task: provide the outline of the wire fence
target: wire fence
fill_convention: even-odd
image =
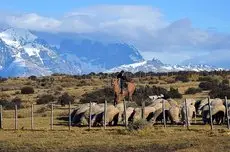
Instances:
[[[40,105],[32,104],[29,107],[21,108],[17,105],[15,105],[14,109],[8,110],[4,109],[2,105],[0,105],[0,129],[7,130],[71,130],[72,126],[72,120],[71,113],[75,108],[77,106],[69,104],[69,105],[63,107],[63,106],[55,104]],[[187,99],[184,100],[185,110],[185,122],[184,126],[189,130],[190,126],[198,124],[202,124],[202,119],[198,120],[195,116],[192,125],[190,124],[190,120],[188,114],[189,112],[187,104]],[[227,98],[225,96],[225,105],[226,109],[224,118],[224,125],[221,125],[222,127],[230,129],[230,124],[229,107]],[[166,113],[165,100],[162,100],[162,113],[163,117],[160,124],[166,129],[170,124],[166,118]],[[209,97],[208,99],[208,111],[210,116],[210,120],[209,124],[211,130],[215,129],[212,119],[212,106]],[[127,102],[123,101],[124,107],[123,117],[124,117],[123,125],[126,129],[128,126],[128,118],[126,110],[127,110]],[[91,129],[93,128],[92,121],[94,115],[92,112],[92,102],[89,102],[89,117],[88,128]],[[108,122],[106,122],[107,118],[107,100],[104,104],[103,121],[103,128],[106,129]],[[145,101],[143,101],[141,107],[141,118],[146,120],[145,113]]]

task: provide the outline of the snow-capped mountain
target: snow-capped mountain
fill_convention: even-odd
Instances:
[[[174,65],[164,64],[159,60],[154,58],[154,59],[146,61],[136,63],[132,64],[122,65],[118,67],[116,67],[106,71],[104,71],[109,73],[118,72],[122,70],[127,71],[134,73],[139,71],[148,72],[157,72],[155,73],[162,72],[168,72],[185,71],[207,71],[220,70],[224,70],[221,68],[217,68],[212,66],[206,65]]]
[[[65,61],[56,53],[55,48],[53,48],[48,44],[44,41],[40,39],[27,30],[12,28],[10,28],[0,33],[0,49],[1,53],[0,56],[1,76],[14,76],[45,75],[49,75],[53,73],[68,73],[72,74],[76,73],[80,73],[81,71],[78,65],[70,65]]]
[[[103,43],[99,41],[95,41],[86,39],[80,39],[76,40],[75,37],[69,38],[59,38],[61,44],[49,44],[46,40],[41,38],[33,32],[23,29],[13,28],[9,28],[0,32],[0,76],[25,76],[36,75],[38,76],[49,75],[53,73],[80,74],[92,72],[102,72],[109,69],[124,64],[128,64],[143,61],[143,59],[138,50],[132,46],[128,45],[124,43]],[[53,36],[54,40],[58,34]]]

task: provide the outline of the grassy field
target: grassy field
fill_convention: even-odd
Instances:
[[[46,104],[40,105],[36,105],[36,101],[41,95],[48,94],[55,96],[55,102],[57,102],[57,98],[65,92],[74,97],[73,110],[78,104],[83,94],[88,93],[107,87],[111,88],[110,77],[102,78],[99,76],[94,76],[90,78],[76,78],[69,76],[54,76],[52,81],[49,77],[39,78],[32,80],[25,78],[12,78],[0,83],[0,99],[10,101],[16,97],[21,99],[24,108],[18,110],[18,130],[14,130],[14,110],[8,110],[4,109],[3,116],[3,126],[4,130],[0,130],[0,151],[87,151],[135,151],[155,151],[159,152],[168,151],[188,152],[209,151],[230,151],[230,132],[224,125],[220,126],[215,125],[212,132],[209,125],[191,125],[188,131],[186,127],[169,125],[165,128],[161,125],[149,126],[142,130],[138,131],[132,131],[126,130],[123,126],[109,127],[105,130],[103,128],[97,127],[89,131],[87,127],[72,127],[70,132],[68,129],[68,122],[58,118],[68,116],[68,107],[62,107],[56,103],[54,110],[54,130],[50,131],[50,106]],[[175,81],[175,76],[148,76],[141,78],[135,78],[137,88],[141,86],[156,86],[164,88],[168,90],[172,87],[177,89],[182,95],[182,99],[175,99],[179,103],[186,98],[203,99],[208,96],[209,91],[204,91],[194,94],[184,94],[189,87],[198,88],[200,83],[197,79],[197,75],[190,78],[190,82]],[[32,94],[21,94],[20,89],[25,86],[29,86],[34,88],[35,92]],[[31,130],[30,115],[30,106],[34,102],[34,130]]]
[[[4,130],[0,130],[0,151],[76,151],[131,151],[158,151],[156,152],[173,151],[184,152],[199,151],[230,151],[230,130],[226,130],[226,125],[218,126],[220,125],[215,125],[212,132],[209,125],[194,125],[190,126],[189,130],[183,126],[169,125],[169,123],[165,129],[162,124],[151,126],[147,126],[145,129],[137,131],[129,131],[122,126],[108,127],[104,131],[103,127],[95,127],[90,130],[86,127],[71,127],[70,132],[69,130],[67,121],[57,119],[62,116],[66,116],[68,113],[68,108],[57,106],[54,110],[54,126],[53,130],[50,130],[50,110],[46,111],[46,116],[35,112],[34,117],[34,130],[31,130],[30,109],[28,108],[22,109],[18,111],[19,116],[18,121],[18,130],[14,130],[14,110],[5,110],[3,114],[4,118],[3,124]],[[35,106],[35,111],[40,109],[44,106]],[[197,122],[199,122],[198,118]]]
[[[209,126],[192,126],[189,131],[182,127],[169,127],[165,129],[161,126],[155,126],[140,131],[130,132],[121,127],[110,127],[105,130],[101,128],[95,128],[89,131],[87,128],[80,128],[74,127],[71,131],[59,130],[52,131],[44,130],[43,131],[39,130],[32,131],[26,130],[20,130],[16,131],[10,130],[4,130],[0,131],[0,151],[109,151],[155,151],[159,152],[168,151],[189,152],[194,151],[205,151],[203,152],[212,151],[214,152],[219,151],[230,151],[230,131],[223,129],[216,129],[211,132]]]

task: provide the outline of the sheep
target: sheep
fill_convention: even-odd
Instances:
[[[225,111],[226,109],[224,105],[219,104],[215,104],[211,106],[212,118],[212,120],[216,122],[217,124],[221,124],[223,121],[225,115]],[[202,119],[205,125],[207,122],[210,123],[209,105],[205,105],[203,108],[202,113]]]

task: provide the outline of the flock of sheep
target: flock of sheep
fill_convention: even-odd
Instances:
[[[205,124],[210,122],[210,112],[208,103],[208,99],[200,100],[202,101],[197,101],[193,99],[188,99],[184,102],[180,104],[172,99],[164,100],[166,99],[156,99],[152,98],[150,103],[146,106],[144,108],[138,107],[127,106],[126,111],[126,117],[124,110],[124,104],[120,103],[116,105],[110,104],[107,105],[106,116],[106,125],[113,125],[124,124],[125,118],[128,123],[133,122],[142,118],[143,117],[148,121],[154,124],[159,123],[157,122],[162,122],[163,116],[163,106],[165,110],[165,117],[166,121],[175,124],[185,124],[187,121],[189,126],[192,122],[193,118],[197,116],[202,118],[203,123]],[[71,115],[72,125],[76,125],[79,126],[84,125],[88,125],[89,119],[91,118],[91,122],[93,126],[103,125],[104,119],[104,104],[91,103],[91,117],[90,115],[90,103],[86,104],[83,104],[79,106],[73,111]],[[211,111],[213,123],[218,124],[223,123],[225,118],[227,109],[225,105],[226,105],[224,100],[217,98],[215,99],[210,99]],[[230,108],[228,105],[228,112],[230,116]]]

